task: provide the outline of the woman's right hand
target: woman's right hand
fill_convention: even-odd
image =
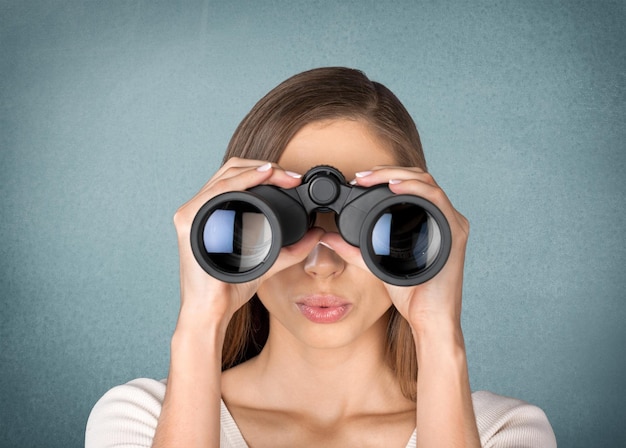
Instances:
[[[178,239],[180,262],[181,307],[176,328],[172,337],[170,366],[166,391],[152,447],[182,446],[191,448],[200,447],[220,447],[220,429],[222,349],[227,327],[233,314],[252,297],[265,276],[272,275],[279,270],[303,260],[321,236],[313,229],[299,242],[287,248],[283,248],[274,266],[263,277],[247,283],[235,284],[224,283],[212,277],[201,268],[192,253],[190,235],[192,223],[200,207],[215,196],[224,192],[245,190],[260,184],[270,184],[285,188],[295,187],[301,182],[299,178],[267,162],[243,159],[231,159],[215,174],[193,198],[179,208],[174,217],[174,221]]]
[[[212,277],[203,270],[197,262],[191,250],[190,233],[193,220],[199,209],[214,196],[229,191],[242,191],[260,184],[269,184],[284,188],[292,188],[300,184],[300,175],[283,170],[275,164],[257,160],[233,158],[226,162],[192,199],[179,208],[174,217],[174,222],[178,238],[180,265],[181,308],[177,328],[190,326],[199,329],[217,325],[224,332],[233,314],[254,295],[260,283],[266,278],[287,267],[303,260],[321,237],[321,230],[313,229],[299,242],[282,250],[273,267],[263,276],[247,283],[231,284],[220,281]]]

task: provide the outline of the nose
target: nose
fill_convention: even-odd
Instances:
[[[305,260],[304,270],[308,275],[321,280],[335,277],[343,272],[345,266],[345,262],[334,250],[320,241],[309,254]]]
[[[319,242],[309,254],[305,261],[304,269],[307,274],[318,279],[322,279],[331,278],[342,273],[345,267],[345,262],[329,245]],[[336,214],[333,212],[317,212],[315,216],[314,226],[321,228],[326,232],[333,232],[338,233],[338,229],[336,223]]]
[[[344,260],[330,247],[323,243],[318,243],[305,260],[305,272],[310,275],[319,279],[323,279],[332,277],[341,273],[345,266]],[[321,228],[326,232],[338,232],[336,221],[336,214],[333,212],[317,212],[315,217],[314,226]]]

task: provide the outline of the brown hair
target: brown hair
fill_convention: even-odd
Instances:
[[[378,136],[391,144],[397,163],[402,166],[415,166],[426,170],[426,164],[418,132],[414,122],[406,109],[394,94],[382,84],[369,80],[361,71],[340,67],[329,67],[310,70],[293,76],[280,84],[266,95],[256,104],[239,125],[231,139],[224,157],[224,162],[233,157],[249,158],[276,162],[293,136],[305,125],[317,121],[338,118],[349,118],[363,121],[373,128]],[[234,314],[228,327],[223,352],[222,369],[230,368],[258,354],[266,342],[269,326],[267,311],[256,296]],[[404,395],[411,399],[416,400],[417,362],[413,337],[408,323],[392,306],[387,330],[387,358],[390,366],[397,376]]]

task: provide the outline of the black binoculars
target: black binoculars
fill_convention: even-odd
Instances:
[[[451,247],[451,231],[445,216],[432,202],[417,196],[405,194],[394,194],[387,185],[379,185],[368,188],[353,186],[347,183],[341,172],[331,166],[317,166],[306,172],[300,186],[289,189],[266,185],[257,186],[245,191],[226,192],[213,198],[201,207],[194,219],[191,231],[191,246],[197,262],[210,275],[222,281],[233,283],[250,281],[266,273],[276,260],[282,247],[297,243],[313,225],[317,213],[334,212],[338,230],[345,241],[360,249],[363,258],[370,271],[383,281],[397,286],[410,286],[425,282],[435,276],[446,263]]]

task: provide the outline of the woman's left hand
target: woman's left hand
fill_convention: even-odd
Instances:
[[[430,201],[439,208],[448,220],[452,236],[451,252],[444,267],[435,277],[419,285],[404,287],[385,284],[389,296],[398,311],[409,323],[414,339],[418,365],[417,384],[416,425],[419,429],[418,447],[443,447],[453,446],[480,447],[480,442],[473,408],[465,348],[460,319],[461,313],[464,262],[469,230],[468,220],[456,210],[431,175],[418,168],[378,167],[366,173],[357,174],[356,184],[365,187],[386,183],[394,193],[416,195]],[[348,262],[367,270],[359,249],[349,245],[337,234],[326,233],[320,241],[329,243]]]
[[[420,285],[409,287],[402,287],[386,284],[387,289],[394,305],[410,324],[414,332],[418,334],[432,327],[438,328],[451,324],[455,328],[460,328],[460,322],[465,251],[469,233],[469,221],[455,209],[446,195],[430,174],[418,168],[390,167],[378,167],[356,177],[356,181],[359,186],[368,187],[378,184],[389,183],[389,187],[395,194],[409,194],[422,197],[432,202],[443,212],[450,225],[452,237],[452,245],[449,257],[444,267],[435,277]]]

